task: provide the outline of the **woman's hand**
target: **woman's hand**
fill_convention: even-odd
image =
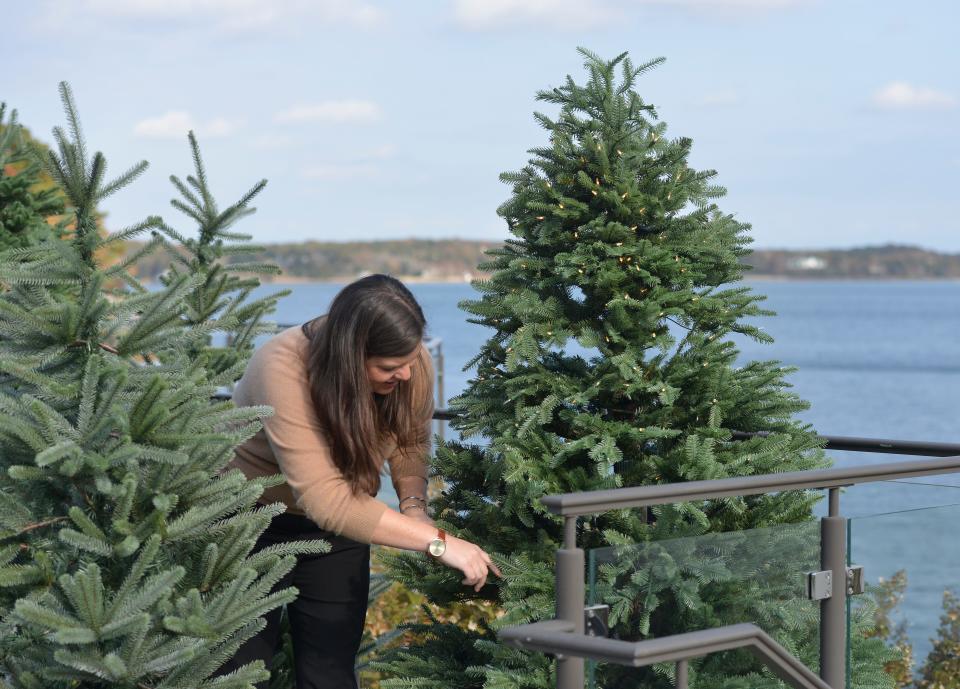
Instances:
[[[463,584],[470,586],[477,592],[485,585],[488,573],[492,573],[499,577],[503,575],[486,552],[476,545],[467,541],[448,534],[446,538],[446,551],[438,558],[440,562],[450,567],[460,570],[464,575]]]
[[[431,540],[438,536],[438,531],[430,518],[422,509],[407,509],[404,513],[386,508],[375,528],[370,543],[425,553]],[[488,574],[492,572],[496,576],[502,576],[500,571],[492,561],[489,555],[476,545],[447,533],[446,540],[446,549],[443,555],[438,558],[442,564],[461,571],[464,575],[463,582],[478,591],[485,585]]]

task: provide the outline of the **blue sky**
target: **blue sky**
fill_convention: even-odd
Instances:
[[[567,74],[583,80],[578,44],[609,57],[628,50],[636,63],[664,55],[668,62],[640,80],[639,91],[669,125],[669,134],[693,138],[692,166],[716,169],[729,192],[720,207],[752,225],[756,248],[815,248],[907,243],[945,251],[960,252],[960,54],[954,45],[960,5],[953,0],[898,2],[853,0],[411,0],[40,0],[3,4],[0,98],[19,110],[21,121],[43,140],[63,120],[56,84],[65,79],[73,86],[90,148],[102,150],[115,173],[144,158],[152,164],[145,176],[104,204],[112,230],[155,212],[186,232],[192,227],[167,204],[173,190],[166,177],[192,171],[185,131],[192,126],[198,133],[214,190],[225,205],[263,176],[269,180],[255,215],[238,226],[261,242],[425,237],[499,240],[509,235],[494,210],[508,195],[497,174],[520,168],[545,135],[532,118],[537,90],[560,84]]]

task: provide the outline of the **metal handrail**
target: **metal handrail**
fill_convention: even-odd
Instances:
[[[939,457],[960,456],[960,443],[950,443],[886,439],[828,435],[817,435],[816,438],[825,450],[860,452],[874,454],[889,454]],[[731,441],[746,441],[756,438],[767,437],[774,434],[766,431],[748,432],[731,430]],[[447,408],[436,408],[433,416],[434,420],[453,421],[464,415]]]
[[[846,436],[816,435],[817,440],[821,442],[824,450],[853,451],[876,454],[884,453],[891,454],[936,457],[945,457],[960,456],[960,443],[947,443],[854,437]],[[432,419],[439,421],[453,421],[464,415],[448,408],[435,408]],[[766,437],[772,434],[768,432],[753,432],[731,431],[731,441],[745,441],[758,437]],[[226,392],[216,393],[215,398],[221,400],[230,399],[230,394]]]
[[[572,624],[557,619],[504,629],[499,634],[499,638],[510,645],[524,649],[637,667],[642,667],[665,662],[677,662],[676,689],[687,689],[687,661],[714,653],[741,648],[749,650],[779,678],[795,689],[832,689],[826,683],[755,624],[739,624],[659,638],[632,642],[573,633]]]
[[[761,494],[786,490],[827,489],[880,481],[960,472],[960,455],[938,459],[918,461],[888,462],[863,466],[835,468],[697,481],[670,484],[633,487],[545,496],[541,501],[552,513],[566,517],[591,514],[614,510],[691,501]]]
[[[951,456],[960,455],[960,443],[946,443],[923,441],[911,441],[824,435],[816,437],[825,443],[823,448],[827,450],[864,452],[869,453],[882,453],[904,455],[937,456]],[[771,432],[750,432],[732,431],[732,440],[748,440],[755,437],[765,437],[770,436]]]

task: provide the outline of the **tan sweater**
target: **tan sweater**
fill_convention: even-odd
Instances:
[[[276,413],[263,419],[263,429],[236,449],[231,466],[238,468],[249,478],[282,473],[287,482],[265,491],[260,501],[267,504],[280,501],[286,504],[289,512],[306,515],[322,528],[368,544],[375,528],[387,506],[369,494],[354,495],[349,484],[332,461],[327,439],[313,408],[306,369],[308,339],[298,326],[282,331],[255,352],[234,391],[233,400],[237,406],[270,405]],[[433,410],[433,359],[425,346],[421,346],[420,357],[413,365],[410,381],[416,391],[417,411],[425,426],[425,444],[404,456],[394,442],[384,445],[381,457],[388,463],[393,484],[401,498],[411,493],[423,494],[426,480],[426,456],[429,451],[430,427]],[[407,492],[401,495],[401,483]]]

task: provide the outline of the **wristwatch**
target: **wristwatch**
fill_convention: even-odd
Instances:
[[[438,529],[438,533],[437,537],[430,541],[427,548],[427,552],[433,557],[438,558],[444,554],[446,549],[446,532],[442,529]]]

